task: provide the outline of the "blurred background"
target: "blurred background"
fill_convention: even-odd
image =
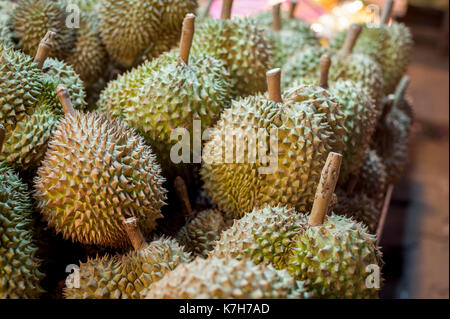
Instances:
[[[380,244],[383,248],[385,266],[383,270],[385,280],[381,298],[449,298],[449,61],[448,57],[449,43],[449,0],[395,0],[394,15],[396,20],[404,23],[411,28],[415,42],[414,54],[408,73],[411,79],[411,84],[407,94],[412,98],[416,118],[409,167],[401,183],[396,185],[384,227]],[[378,8],[382,8],[384,0],[360,1],[316,0],[300,0],[295,15],[311,23],[313,29],[324,38],[324,43],[338,31],[347,28],[352,23],[376,21]],[[258,11],[268,9],[276,3],[284,2],[287,7],[289,1],[269,0],[234,0],[233,14],[247,16]],[[211,4],[210,11],[213,16],[220,17],[222,0],[201,1],[204,6]]]

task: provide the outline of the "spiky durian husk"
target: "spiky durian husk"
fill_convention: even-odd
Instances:
[[[139,57],[142,51],[149,47],[152,42],[158,38],[158,33],[161,29],[162,18],[164,10],[163,4],[157,1],[137,0],[102,0],[100,6],[99,12],[100,22],[100,31],[103,42],[109,55],[116,61],[125,67],[131,67]]]
[[[60,83],[66,86],[71,97],[71,100],[74,108],[78,110],[84,110],[87,105],[85,99],[86,99],[86,95],[83,82],[71,66],[63,62],[56,59],[48,58],[44,63],[40,78],[43,84],[43,92],[40,98],[41,103],[45,104],[52,108],[58,114],[63,114],[62,108],[57,96],[57,87]]]
[[[66,59],[66,62],[73,67],[74,71],[79,74],[86,87],[90,85],[100,77],[106,66],[107,60],[107,54],[99,36],[98,22],[96,17],[84,14],[80,16],[80,28],[78,30],[77,42],[69,55]]]
[[[193,51],[197,54],[205,54],[224,61],[225,65],[234,81],[233,95],[234,97],[251,95],[259,92],[263,92],[267,89],[265,74],[271,68],[272,58],[272,48],[265,38],[263,30],[258,27],[252,20],[244,19],[222,20],[213,20],[211,19],[204,22],[197,28],[193,43]]]
[[[31,113],[42,92],[43,87],[39,77],[40,71],[35,63],[33,63],[31,58],[24,54],[11,48],[7,48],[4,44],[0,43],[0,121],[4,126],[8,133],[13,130],[17,122],[23,119],[26,115]]]
[[[78,6],[79,9],[86,13],[88,13],[97,14],[99,9],[101,0],[67,0],[71,3]]]
[[[294,207],[301,211],[307,211],[312,203],[323,166],[330,151],[342,152],[344,131],[342,125],[343,115],[341,111],[342,106],[325,90],[319,87],[310,85],[293,89],[285,95],[285,103],[275,103],[262,96],[250,97],[233,102],[230,109],[225,109],[219,121],[211,133],[211,137],[204,150],[201,173],[206,193],[218,207],[222,211],[232,216],[238,217],[257,208],[262,208],[266,206],[286,205]],[[279,136],[272,136],[277,144],[278,154],[271,148],[268,165],[263,163],[264,159],[257,157],[256,138],[270,144],[272,133]],[[230,136],[243,143],[236,144],[231,140],[227,140]],[[234,158],[234,153],[243,155],[243,159]],[[256,151],[253,161],[248,155]]]
[[[145,248],[138,252],[134,251],[124,255],[117,255],[113,257],[106,256],[101,258],[90,259],[85,263],[80,264],[80,288],[64,288],[64,294],[65,298],[70,299],[143,299],[147,294],[152,284],[163,278],[166,274],[175,269],[178,265],[189,261],[190,257],[176,241],[172,239],[163,238],[152,242]]]
[[[366,153],[364,157],[363,164],[360,169],[359,174],[359,178],[357,183],[355,189],[363,193],[369,197],[377,201],[377,207],[381,209],[386,194],[388,178],[386,170],[385,164],[375,150],[369,149]]]
[[[11,15],[11,24],[14,38],[18,40],[18,46],[27,54],[33,56],[36,52],[40,42],[49,30],[56,32],[55,38],[53,42],[53,46],[49,56],[61,59],[65,58],[75,43],[75,33],[74,29],[67,26],[65,21],[68,17],[68,13],[66,13],[66,6],[67,4],[65,0],[21,0]]]
[[[298,214],[295,210],[282,207],[268,207],[248,213],[240,219],[235,221],[232,227],[223,232],[221,236],[210,256],[224,258],[229,257],[241,260],[250,259],[256,264],[270,264],[277,269],[282,269],[286,268],[288,254],[293,242],[293,240],[302,229],[302,225],[306,223],[304,214]]]
[[[0,46],[3,42],[3,44],[9,46],[13,46],[14,44],[12,40],[12,36],[9,21],[11,13],[17,4],[8,0],[5,0],[0,2]]]
[[[0,22],[0,45],[3,45],[9,47],[13,47],[14,45],[12,38],[12,34],[10,28],[5,22],[1,21]]]
[[[37,248],[33,240],[32,231],[32,207],[30,199],[28,196],[26,187],[15,173],[3,163],[0,161],[0,299],[33,298],[38,298],[43,291],[40,286],[40,282],[44,276],[38,269],[41,262],[36,256],[37,252]]]
[[[119,120],[111,120],[108,115],[96,112],[88,114],[76,112],[74,116],[68,116],[63,119],[54,133],[44,160],[35,179],[35,197],[45,221],[65,238],[85,244],[94,244],[102,246],[121,247],[129,245],[129,241],[123,228],[123,221],[129,217],[136,217],[144,233],[147,234],[155,228],[157,219],[162,217],[160,209],[164,204],[166,190],[161,186],[164,180],[160,175],[160,169],[151,150],[135,132]]]
[[[288,267],[289,272],[298,280],[305,281],[305,286],[319,297],[324,298],[377,298],[379,289],[366,287],[366,280],[370,273],[365,268],[370,265],[382,265],[380,249],[376,246],[376,238],[368,233],[365,226],[348,218],[332,214],[334,215],[326,217],[323,225],[315,227],[309,227],[299,233],[289,258]]]
[[[46,152],[48,142],[51,138],[52,132],[57,125],[60,116],[54,113],[52,109],[46,105],[41,105],[35,108],[34,112],[24,117],[21,121],[17,123],[13,130],[7,132],[3,150],[0,154],[0,159],[7,162],[18,171],[29,171],[38,167]]]
[[[162,20],[163,24],[162,28],[167,32],[172,33],[178,36],[181,36],[181,32],[183,21],[188,13],[196,14],[198,6],[198,0],[154,0],[154,2],[161,2],[163,7],[163,13]]]
[[[223,214],[218,209],[210,209],[197,213],[199,214],[180,229],[176,236],[177,240],[191,253],[195,256],[207,257],[209,252],[216,246],[216,242],[220,237],[221,233],[229,226]]]
[[[146,298],[151,299],[239,299],[299,298],[308,298],[309,295],[304,288],[302,282],[297,282],[285,271],[275,270],[272,266],[256,265],[252,261],[245,260],[239,261],[231,258],[223,259],[214,257],[206,259],[198,258],[193,262],[186,264],[182,264],[173,271],[169,273],[161,280],[155,283],[151,286]]]
[[[177,47],[180,37],[178,34],[165,33],[160,35],[157,41],[153,42],[142,54],[142,61],[151,61],[159,57],[163,54]]]

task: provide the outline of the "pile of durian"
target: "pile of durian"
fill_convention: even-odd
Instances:
[[[355,25],[338,35],[325,47],[307,23],[293,16],[297,1],[292,1],[290,13],[280,10],[280,5],[249,18],[231,18],[233,0],[224,0],[221,20],[202,15],[197,19],[197,0],[1,0],[0,5],[0,298],[361,298],[378,298],[380,286],[368,284],[371,268],[384,266],[376,233],[388,188],[400,180],[407,162],[413,112],[406,91],[410,80],[405,75],[412,51],[411,33],[402,23],[389,22],[393,1],[388,1],[379,24]],[[172,161],[179,150],[172,134],[180,128],[193,135],[209,128],[209,138],[199,145],[187,146],[190,163]],[[249,160],[254,144],[246,134],[255,130],[267,141],[275,129],[277,157],[264,153],[260,162]],[[228,155],[241,152],[249,157],[240,160]],[[230,130],[237,130],[236,143],[228,138]],[[76,264],[72,274],[63,272],[69,264]]]

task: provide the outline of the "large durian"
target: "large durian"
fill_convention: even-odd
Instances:
[[[413,42],[411,32],[404,24],[395,22],[387,24],[390,18],[393,1],[391,0],[386,2],[381,19],[380,24],[376,26],[372,23],[364,25],[362,33],[355,46],[354,52],[368,55],[375,59],[380,65],[383,71],[384,83],[384,94],[389,94],[394,92],[397,85],[406,71],[410,61],[412,53]],[[329,47],[333,49],[340,48],[343,43],[348,31],[346,30],[337,34],[335,38],[330,42]]]
[[[34,244],[32,226],[33,222],[32,215],[32,205],[28,194],[26,185],[22,183],[17,174],[3,162],[0,161],[0,299],[37,298],[43,293],[40,283],[44,276],[39,270],[41,262],[37,257],[37,246]],[[6,131],[0,123],[0,154]]]
[[[304,85],[288,91],[282,99],[280,91],[280,69],[268,71],[269,89],[269,97],[260,95],[234,101],[230,109],[225,109],[219,121],[212,131],[204,150],[201,173],[206,193],[218,207],[222,211],[232,216],[239,217],[254,209],[268,206],[287,205],[306,212],[312,203],[322,168],[330,151],[341,151],[344,145],[343,108],[333,96],[320,86],[312,85]]]
[[[157,219],[162,217],[160,210],[164,203],[166,190],[161,186],[164,180],[160,175],[160,169],[151,150],[136,133],[120,120],[111,120],[109,115],[97,112],[84,114],[74,110],[65,88],[61,85],[58,89],[58,95],[67,115],[60,122],[49,144],[47,153],[35,179],[35,196],[43,217],[54,230],[65,238],[85,244],[94,244],[102,246],[121,247],[129,245],[128,238],[124,235],[122,223],[125,218],[135,216],[146,235],[155,228]]]
[[[174,239],[161,238],[154,241],[124,255],[107,256],[88,259],[86,263],[81,263],[79,271],[79,287],[71,287],[66,285],[64,289],[64,297],[68,299],[143,299],[147,294],[151,285],[160,280],[168,273],[174,270],[179,265],[189,261],[190,257]],[[75,277],[67,279],[78,279]]]
[[[272,50],[270,45],[265,38],[263,30],[258,27],[252,20],[242,18],[231,20],[231,0],[226,0],[223,2],[222,19],[211,19],[204,21],[198,29],[193,44],[193,50],[195,54],[205,54],[223,61],[231,76],[234,81],[233,94],[234,97],[251,95],[266,90],[265,73],[271,68]]]
[[[64,0],[22,0],[16,7],[12,13],[10,22],[12,29],[14,39],[18,41],[18,46],[28,55],[34,56],[42,38],[46,35],[47,31],[57,32],[52,50],[49,56],[61,59],[66,57],[75,43],[75,29],[67,25],[66,21],[69,21],[68,13],[66,10],[67,2]]]
[[[285,271],[275,270],[272,266],[256,265],[252,261],[245,260],[239,261],[231,258],[223,259],[214,257],[206,259],[198,258],[189,264],[182,264],[173,271],[169,273],[161,280],[152,285],[146,298],[151,299],[262,299],[275,298],[279,299],[292,298],[307,298],[311,295],[305,290],[301,282],[297,282]]]

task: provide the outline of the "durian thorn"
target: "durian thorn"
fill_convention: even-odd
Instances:
[[[221,15],[221,19],[223,20],[227,20],[231,19],[233,3],[233,0],[223,0]]]
[[[193,213],[185,181],[179,176],[177,176],[174,182],[174,186],[175,190],[180,202],[183,215],[187,217],[193,217]]]
[[[6,135],[6,130],[2,124],[0,124],[0,153],[1,155],[3,145]]]
[[[72,103],[70,99],[70,95],[67,89],[64,85],[60,84],[57,87],[57,96],[63,108],[64,112],[66,116],[69,115],[74,116],[75,114],[75,110]]]
[[[269,97],[270,100],[277,103],[282,103],[283,101],[281,93],[281,70],[280,68],[276,68],[271,70],[266,73],[267,82]]]
[[[388,23],[391,16],[394,2],[394,0],[387,0],[384,5],[380,20],[380,25],[384,25]]]
[[[144,249],[147,247],[147,243],[138,224],[137,220],[134,216],[130,218],[126,219],[123,223],[128,236],[133,247],[136,251],[139,251]]]
[[[351,54],[353,50],[357,40],[362,30],[362,26],[359,24],[352,24],[347,34],[344,44],[339,53],[340,54],[346,56]]]
[[[34,58],[34,62],[38,63],[38,68],[41,70],[53,46],[54,40],[56,36],[56,33],[52,31],[48,31],[42,40],[41,40]]]
[[[289,18],[291,19],[295,19],[295,12],[297,8],[298,2],[298,0],[291,0],[290,5],[289,14]]]
[[[275,4],[272,8],[272,27],[274,31],[278,31],[282,30],[281,8],[281,3],[277,3],[279,4]]]
[[[394,106],[394,107],[398,107],[402,100],[404,99],[406,91],[410,83],[410,79],[409,76],[405,76],[407,75],[403,76],[401,80],[397,86],[395,93]]]
[[[329,76],[329,72],[331,64],[331,59],[330,55],[326,54],[323,54],[320,60],[320,75],[319,84],[322,88],[327,89],[329,88],[328,80]]]
[[[192,44],[195,30],[195,21],[196,17],[193,13],[188,13],[184,19],[182,29],[182,33],[180,43],[180,59],[187,65],[189,62],[189,57]]]
[[[328,156],[327,160],[322,172],[318,187],[316,192],[312,210],[308,221],[309,225],[314,226],[318,226],[323,224],[324,220],[333,197],[337,182],[339,178],[340,169],[343,157],[340,153],[330,152]]]

